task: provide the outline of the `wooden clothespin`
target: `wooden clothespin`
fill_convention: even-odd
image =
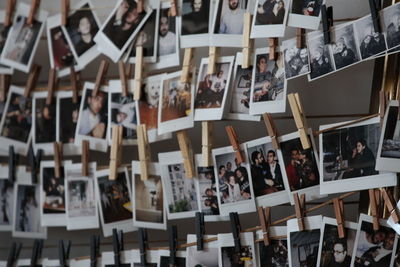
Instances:
[[[7,262],[6,266],[9,267],[14,267],[19,257],[20,252],[22,248],[22,243],[19,243],[13,242],[8,255]]]
[[[169,239],[169,249],[170,253],[169,258],[169,266],[176,266],[176,255],[178,246],[177,227],[176,225],[170,225],[168,229]]]
[[[254,46],[254,40],[250,38],[251,28],[251,22],[252,18],[251,13],[247,12],[244,14],[243,27],[243,37],[242,62],[242,68],[246,69],[250,67],[251,63],[253,46]]]
[[[345,238],[345,228],[344,223],[345,225],[344,216],[344,208],[343,199],[338,198],[334,198],[333,201],[335,215],[338,227],[338,234],[339,238]]]
[[[186,130],[181,130],[176,132],[179,145],[181,153],[183,158],[183,162],[185,171],[185,176],[188,178],[193,178],[195,175],[194,166],[193,153],[191,143],[188,135]]]
[[[15,174],[16,160],[16,155],[14,150],[14,146],[12,145],[9,146],[8,161],[8,180],[10,183],[14,183],[16,180]]]
[[[257,210],[258,210],[258,214],[261,225],[261,226],[263,233],[263,237],[265,247],[270,245],[270,235],[269,231],[271,222],[271,207],[267,207],[263,208],[264,207],[258,207]]]
[[[380,123],[381,127],[383,126],[383,122],[385,114],[386,108],[389,102],[388,96],[384,90],[383,88],[379,93],[379,109]]]
[[[98,235],[92,235],[90,241],[90,267],[97,267],[97,258],[99,257],[100,253],[100,236]]]
[[[370,211],[371,215],[373,218],[373,228],[375,231],[379,230],[380,226],[379,220],[380,218],[379,213],[380,215],[378,204],[379,199],[378,201],[376,194],[375,189],[369,189],[370,207]]]
[[[144,10],[144,5],[143,1],[145,0],[138,0],[136,1],[137,3],[137,11],[138,13],[142,13]]]
[[[240,236],[241,228],[238,213],[236,212],[230,212],[229,214],[231,227],[234,243],[235,249],[235,253],[240,253],[241,251],[241,245]]]
[[[4,23],[4,27],[6,27],[6,28],[12,25],[12,19],[15,8],[16,0],[7,0],[6,7],[6,13]]]
[[[39,259],[41,258],[43,247],[43,240],[37,239],[35,239],[32,251],[30,263],[30,267],[36,267]]]
[[[176,0],[170,0],[169,16],[174,17],[176,17],[178,13],[177,3]]]
[[[144,228],[139,228],[138,234],[140,254],[140,258],[141,266],[147,266],[146,251],[148,248],[148,241],[147,230]]]
[[[210,121],[202,121],[202,166],[207,167],[212,166],[212,158],[211,154],[212,146],[212,141],[213,123]]]
[[[115,227],[113,230],[113,244],[114,260],[114,264],[116,267],[120,267],[121,265],[120,254],[124,249],[123,231],[122,230],[118,231]]]
[[[303,28],[297,28],[296,31],[296,47],[299,49],[301,49],[305,47],[305,29]]]
[[[68,265],[69,256],[70,252],[71,245],[71,241],[64,242],[64,240],[59,240],[59,247],[58,245],[59,253],[59,259],[60,267],[67,267]]]
[[[136,49],[136,60],[135,67],[134,86],[134,100],[140,100],[141,96],[143,76],[144,63],[143,56],[143,46],[137,46]]]
[[[181,77],[181,83],[189,83],[190,81],[190,71],[193,57],[194,49],[195,48],[186,48],[184,53],[184,57],[183,61]]]
[[[34,89],[38,80],[41,69],[41,66],[39,65],[34,64],[32,67],[28,77],[27,83],[24,92],[24,96],[25,98],[29,98],[30,94]]]
[[[0,102],[5,102],[6,98],[7,98],[7,94],[11,83],[11,75],[1,74],[0,75]]]
[[[58,178],[62,177],[61,171],[62,159],[62,143],[60,142],[55,142],[53,143],[54,155],[54,161],[55,165],[54,169],[55,173],[55,177]]]
[[[31,5],[31,6],[27,20],[27,24],[30,25],[32,25],[35,18],[35,16],[40,5],[40,0],[32,0]]]
[[[392,194],[388,192],[387,191],[384,187],[382,190],[382,192],[383,196],[386,208],[387,208],[390,214],[390,216],[396,224],[399,223],[400,219],[399,214],[396,203]]]
[[[204,242],[205,228],[204,217],[204,213],[202,212],[196,212],[195,222],[196,230],[197,246],[197,250],[200,251],[204,249]]]
[[[105,79],[105,76],[108,70],[109,65],[109,61],[105,60],[102,60],[100,64],[100,66],[97,73],[95,84],[94,88],[92,92],[92,96],[97,96],[101,86],[103,83]]]
[[[305,215],[305,194],[302,194],[299,199],[299,197],[298,193],[294,193],[296,194],[293,194],[295,205],[295,212],[298,224],[299,231],[304,231],[305,229],[304,217]]]
[[[381,31],[379,15],[379,12],[381,8],[381,1],[379,0],[369,0],[369,3],[372,20],[374,29],[374,31],[380,33]]]
[[[271,141],[274,149],[276,149],[276,150],[280,148],[278,140],[278,134],[274,123],[272,118],[271,114],[267,113],[264,113],[263,116],[264,122],[266,126],[268,134],[271,138]]]
[[[230,143],[235,153],[235,154],[238,164],[245,162],[242,152],[240,148],[240,144],[237,137],[236,133],[232,126],[228,125],[230,126],[226,126],[225,129],[227,133]]]
[[[90,150],[89,145],[89,140],[82,140],[82,152],[81,157],[82,171],[81,169],[82,176],[89,176],[89,154]]]
[[[121,155],[120,151],[122,148],[122,139],[123,127],[120,125],[116,125],[112,126],[112,142],[110,156],[110,169],[109,180],[114,180],[117,178],[118,172],[118,168],[120,164],[120,155]]]
[[[299,97],[298,93],[297,93],[288,94],[288,99],[293,115],[295,122],[299,132],[301,142],[303,149],[307,149],[311,148],[311,145],[307,132],[308,129],[307,122],[304,112],[304,110]]]
[[[72,65],[70,68],[70,75],[71,89],[73,93],[72,97],[72,101],[74,104],[78,104],[78,86],[79,88],[78,81],[78,76],[76,72],[75,73],[75,69]]]
[[[278,38],[268,38],[269,48],[269,60],[271,60],[275,61],[277,56],[277,50],[278,42]]]
[[[126,72],[125,63],[121,60],[118,62],[119,76],[121,83],[122,90],[122,94],[124,97],[128,96],[128,85]]]
[[[68,25],[67,24],[69,11],[70,5],[70,0],[62,0],[61,3],[61,24],[64,26]]]
[[[141,124],[137,126],[138,146],[138,150],[140,165],[140,172],[141,180],[143,181],[147,180],[149,175],[148,171],[149,169],[150,155],[150,145],[149,147],[147,128],[145,124]]]
[[[52,104],[54,91],[55,91],[56,79],[56,69],[52,68],[49,71],[48,84],[48,88],[47,86],[48,92],[46,99],[46,105],[49,106]]]
[[[321,13],[323,28],[324,40],[324,44],[327,45],[331,43],[331,39],[330,32],[332,26],[333,28],[333,10],[332,6],[328,7],[327,8],[325,4],[321,6]]]
[[[211,46],[213,47],[209,47],[209,51],[208,64],[207,74],[215,74],[216,72],[216,64],[218,56],[218,47]]]
[[[42,149],[38,149],[36,157],[34,151],[32,144],[29,147],[28,154],[28,158],[29,164],[31,171],[32,184],[36,184],[38,183],[38,179],[37,175],[38,169],[40,166],[41,159],[43,154],[43,150]]]

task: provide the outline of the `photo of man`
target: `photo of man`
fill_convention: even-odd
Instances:
[[[214,31],[214,33],[225,34],[236,34],[241,35],[243,32],[243,20],[247,5],[247,0],[220,0],[219,3],[217,12],[216,16],[216,21]]]
[[[321,7],[323,3],[323,0],[293,0],[292,5],[292,13],[300,15],[311,16],[319,17]]]
[[[354,29],[352,24],[343,27],[339,27],[335,28],[335,38],[332,49],[333,53],[334,60],[336,67],[336,69],[340,69],[347,66],[351,65],[359,61],[360,58],[357,52],[356,43],[354,33]]]
[[[304,75],[310,72],[309,56],[307,47],[301,48],[297,48],[296,43],[296,39],[290,39],[282,42],[283,51],[284,57],[285,71],[286,79],[288,79]]]
[[[286,6],[285,1],[281,0],[260,0],[258,2],[257,15],[256,13],[255,25],[264,25],[279,24],[283,24],[284,22],[285,15],[286,11]]]
[[[63,31],[62,30],[61,26],[56,26],[58,27],[51,28],[50,31],[51,45],[52,53],[54,68],[58,69],[62,69],[68,67],[73,66],[75,62],[74,57],[69,45],[68,44],[65,36]]]
[[[155,33],[156,26],[157,12],[153,11],[141,28],[137,35],[136,36],[133,42],[133,47],[129,56],[130,58],[135,57],[136,57],[136,47],[138,46],[142,46],[143,48],[143,56],[146,57],[151,57],[153,56],[155,52],[154,48],[156,44],[155,45],[156,31]]]
[[[42,173],[42,188],[44,196],[43,209],[43,214],[54,214],[65,213],[65,181],[64,177],[55,177],[55,171],[54,167],[44,167]],[[60,172],[64,175],[64,169],[62,166]]]
[[[182,9],[181,35],[202,34],[209,32],[209,22],[210,18],[209,14],[210,0],[183,0]]]
[[[177,53],[176,52],[177,45],[176,32],[176,18],[169,15],[169,8],[165,8],[160,10],[159,28],[158,45],[158,55],[163,56]]]
[[[383,23],[386,28],[386,38],[388,49],[391,49],[399,46],[400,44],[400,4],[396,4],[392,5],[387,8],[383,9],[381,17],[383,21]]]
[[[35,144],[46,143],[51,143],[56,141],[56,105],[46,105],[46,98],[34,98],[35,108]]]
[[[164,122],[188,116],[192,112],[191,107],[192,98],[191,89],[191,85],[187,83],[181,83],[179,77],[166,80],[165,79],[163,83],[162,94],[162,103],[161,118],[161,122]]]

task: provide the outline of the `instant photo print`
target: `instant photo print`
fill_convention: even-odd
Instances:
[[[288,244],[286,236],[287,232],[286,226],[273,226],[269,228],[269,233],[272,238],[270,241],[270,245],[266,246],[263,241],[263,237],[264,233],[260,230],[256,232],[255,239],[257,240],[261,240],[261,242],[255,242],[256,249],[257,261],[260,267],[281,266],[289,266],[288,253]]]
[[[285,33],[287,20],[289,12],[290,0],[258,0],[254,11],[252,27],[250,38],[264,38],[279,37],[283,37]]]
[[[168,250],[159,250],[158,253],[159,254],[158,267],[168,267],[171,265],[169,264],[170,258],[170,251]],[[176,267],[186,267],[186,252],[184,251],[177,251],[175,261]]]
[[[187,254],[186,263],[186,267],[193,266],[201,266],[214,267],[218,267],[219,256],[219,252],[218,241],[214,241],[210,242],[205,242],[203,250],[198,250],[196,246],[188,246],[186,249],[186,256]],[[187,237],[187,243],[197,243],[197,236],[193,234],[189,234]],[[218,237],[215,235],[204,235],[202,238],[207,239]]]
[[[132,250],[131,251],[132,267],[157,267],[157,264],[159,260],[159,254],[158,250],[147,250],[146,253],[146,264],[145,266],[140,263],[140,258],[141,260],[140,254],[140,250],[134,249]]]
[[[240,253],[235,253],[235,245],[232,233],[226,234],[218,234],[219,258],[219,262],[218,266],[257,266],[257,258],[255,252],[254,240],[253,233],[240,233],[240,237],[241,249]]]
[[[4,10],[0,10],[0,55],[1,55],[10,29],[10,27],[5,27],[4,23],[3,22],[5,19],[6,15],[6,11]],[[0,74],[4,74],[9,75],[13,74],[13,70],[12,68],[2,64],[0,64]]]
[[[292,0],[290,9],[289,14],[287,25],[291,27],[302,28],[313,30],[317,30],[319,26],[321,18],[321,6],[327,1],[323,0]]]
[[[381,20],[382,29],[384,34],[388,50],[398,48],[400,45],[400,5],[399,3],[395,3],[381,10],[380,14]]]
[[[286,40],[282,41],[282,46],[284,61],[285,70],[285,74],[286,80],[292,79],[300,76],[308,74],[310,71],[310,59],[307,47],[306,46],[302,48],[297,48],[296,42],[296,38]]]

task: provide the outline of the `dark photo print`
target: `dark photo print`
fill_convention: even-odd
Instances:
[[[296,39],[293,39],[282,42],[282,46],[284,47],[284,51],[285,71],[286,78],[292,78],[301,75],[309,73],[310,69],[309,62],[308,48],[306,47],[300,49],[296,47]]]
[[[216,16],[216,21],[214,31],[214,33],[219,34],[236,34],[241,35],[243,32],[243,23],[244,15],[246,11],[247,4],[247,0],[219,0],[219,3]]]
[[[16,188],[17,197],[15,205],[16,210],[15,215],[16,213],[15,224],[15,230],[19,232],[35,233],[39,233],[41,230],[40,224],[39,197],[39,186],[33,185],[18,185]]]
[[[300,232],[290,232],[290,248],[291,252],[290,257],[291,257],[292,267],[316,266],[317,262],[318,253],[320,236],[320,229],[313,230],[308,230]]]
[[[209,33],[209,22],[210,18],[209,16],[210,0],[183,0],[182,7],[182,20],[181,24],[182,26],[181,35],[200,34]]]
[[[258,243],[260,256],[259,254],[260,262],[260,267],[287,267],[289,266],[288,259],[288,250],[287,241],[285,240],[271,240],[269,246],[265,246],[263,241]]]
[[[60,108],[59,118],[60,126],[59,124],[60,130],[59,132],[60,136],[60,141],[63,143],[69,143],[73,144],[75,139],[76,126],[78,121],[79,111],[79,104],[82,98],[78,97],[78,103],[73,103],[73,98],[61,98],[59,101]]]
[[[384,135],[382,144],[382,148],[380,152],[382,157],[387,158],[400,158],[400,121],[398,116],[399,108],[398,106],[389,106],[388,114],[386,123],[384,126],[384,131],[382,134]]]
[[[336,67],[336,69],[340,69],[347,66],[351,65],[359,61],[360,59],[357,51],[355,38],[353,24],[348,24],[347,26],[336,28],[334,32],[335,33],[334,42],[332,47],[334,60]]]
[[[137,132],[136,132],[138,121],[136,109],[136,103],[133,99],[133,95],[129,94],[125,97],[120,93],[111,93],[111,127],[114,125],[119,125],[123,126],[123,139],[128,140],[137,139]]]
[[[65,36],[63,31],[62,30],[61,26],[60,26],[50,29],[51,42],[52,48],[51,46],[52,51],[54,66],[55,68],[60,69],[68,67],[73,66],[75,62],[74,59],[72,52],[69,45],[68,44]]]
[[[252,71],[253,67],[251,66],[246,69],[243,68],[239,65],[237,68],[235,78],[233,82],[232,91],[232,97],[230,111],[232,113],[249,114],[250,91],[251,85]]]
[[[154,50],[155,42],[156,30],[155,32],[156,26],[156,24],[157,12],[154,10],[144,24],[136,36],[133,42],[133,47],[129,56],[130,57],[136,57],[136,47],[138,46],[142,46],[143,48],[143,56],[146,57],[150,57],[154,55],[155,51]]]
[[[35,144],[46,143],[50,143],[55,142],[56,138],[56,105],[46,105],[46,98],[34,98],[35,104]]]
[[[281,0],[260,0],[258,3],[256,17],[255,21],[255,25],[266,25],[283,24],[285,16],[286,11],[287,13],[288,6],[286,5],[287,1]]]
[[[55,171],[54,167],[44,167],[42,175],[43,178],[42,183],[42,189],[44,194],[43,213],[46,214],[61,213],[65,213],[65,181],[64,177],[58,177],[60,178],[55,177]],[[60,172],[64,175],[64,169],[62,166]]]
[[[13,212],[14,185],[7,179],[0,179],[0,227],[3,226],[8,226],[12,225],[13,220],[13,216],[12,212]]]
[[[201,211],[205,213],[205,215],[220,215],[217,197],[217,193],[216,182],[214,172],[214,167],[212,166],[210,167],[197,167],[198,176],[199,182],[199,186],[201,202]]]
[[[191,107],[192,98],[191,89],[191,85],[188,83],[180,83],[180,77],[176,77],[168,80],[164,80],[163,84],[162,93],[162,103],[161,118],[161,122],[164,122],[181,118],[188,116],[192,112]]]
[[[170,257],[168,256],[161,256],[160,259],[160,267],[170,267],[169,263],[170,261]],[[175,267],[186,267],[186,259],[181,257],[176,257],[175,262]]]
[[[163,56],[172,54],[176,53],[177,49],[176,38],[176,18],[169,15],[169,7],[164,9],[160,9],[159,27],[158,46],[158,55]]]
[[[315,16],[315,17],[319,16],[321,5],[322,7],[323,1],[324,0],[293,0],[292,5],[292,13],[295,14],[309,16]]]
[[[222,267],[240,267],[253,266],[254,262],[253,260],[254,258],[253,252],[251,246],[241,246],[241,250],[239,254],[235,252],[235,247],[222,247],[221,250],[222,256],[221,254],[222,260]]]

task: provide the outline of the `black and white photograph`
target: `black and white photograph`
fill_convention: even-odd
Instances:
[[[366,16],[353,22],[356,33],[358,45],[362,60],[368,59],[378,55],[386,51],[387,47],[383,33],[375,32],[371,15]]]
[[[123,127],[122,142],[123,145],[128,145],[137,144],[137,127],[139,123],[139,116],[138,114],[139,110],[138,106],[138,102],[133,99],[133,93],[128,93],[126,97],[122,93],[122,86],[120,80],[113,80],[109,82],[108,113],[108,137],[110,145],[112,141],[112,128],[115,124]],[[128,80],[128,88],[133,88],[133,80]]]
[[[310,63],[308,50],[306,46],[302,48],[297,48],[296,43],[296,37],[288,40],[282,41],[282,47],[284,56],[285,74],[286,79],[290,79],[298,77],[304,75],[308,74],[310,71]]]
[[[330,193],[344,192],[374,188],[381,186],[392,186],[397,184],[396,174],[392,173],[379,173],[375,168],[381,130],[378,115],[377,117],[355,124],[325,132],[320,135],[320,149],[321,189],[321,193],[332,194]],[[320,125],[321,130],[342,124],[340,123],[332,125]]]
[[[227,267],[235,267],[258,266],[256,259],[254,241],[253,233],[240,233],[241,250],[238,254],[235,250],[233,235],[231,234],[218,234],[219,258],[219,262],[218,266]]]
[[[149,166],[149,172],[150,174],[147,180],[141,180],[140,173],[141,167],[140,161],[132,161],[133,195],[133,225],[136,227],[142,227],[152,229],[159,229],[166,230],[166,217],[164,203],[164,192],[161,177],[161,171],[159,163],[151,163]]]
[[[256,210],[255,203],[255,197],[253,191],[253,186],[248,173],[245,163],[239,163],[233,148],[231,146],[214,149],[212,151],[215,177],[217,177],[218,181],[217,193],[221,216],[228,216],[230,212],[247,213],[252,212]]]
[[[203,250],[197,250],[197,246],[190,246],[186,248],[186,266],[195,266],[214,267],[218,267],[218,255],[219,257],[218,241],[213,241],[211,242],[204,243],[204,247]],[[187,237],[187,243],[197,242],[197,237],[193,234],[189,234]],[[217,237],[216,235],[204,235],[204,239],[207,239]]]
[[[269,228],[269,233],[271,237],[270,244],[266,247],[263,241],[259,242],[255,244],[256,248],[256,253],[258,257],[258,262],[260,267],[289,267],[288,252],[288,246],[286,237],[285,237],[287,233],[286,226],[274,226]],[[263,232],[260,230],[256,232],[256,239],[263,239]]]
[[[170,265],[170,256],[169,258],[170,253],[169,250],[159,250],[159,258],[157,266],[160,267],[169,267]],[[177,251],[175,261],[175,266],[178,267],[186,267],[186,252],[184,251]]]
[[[100,228],[99,227],[98,211],[94,187],[94,180],[96,168],[96,163],[94,162],[88,164],[89,175],[85,177],[82,174],[82,164],[67,164],[65,167],[65,190],[66,194],[65,196],[66,208],[67,230],[90,229]]]
[[[5,176],[0,178],[0,231],[11,231],[12,229],[13,222],[14,194],[14,185],[8,180],[8,176]]]
[[[101,87],[97,94],[93,97],[94,83],[85,82],[82,96],[75,137],[75,144],[80,145],[82,140],[90,140],[90,149],[106,152],[108,148],[107,140],[108,110],[108,93],[106,87]]]
[[[199,205],[200,199],[198,192],[198,184],[196,179],[186,177],[184,168],[183,159],[180,151],[159,153],[158,158],[161,165],[161,178],[162,180],[166,203],[165,202],[168,218],[169,219],[176,219],[194,217],[196,212],[201,210]]]
[[[381,11],[380,16],[381,20],[380,20],[383,27],[383,31],[385,36],[388,50],[394,48],[399,47],[400,43],[400,4],[396,3],[387,7]]]
[[[299,231],[298,227],[298,223],[297,219],[292,219],[287,222],[288,252],[289,258],[289,266],[294,267],[312,266],[316,266],[317,262],[319,246],[321,232],[322,216],[318,215],[319,216],[310,216],[304,217],[305,229],[304,231]]]
[[[322,32],[310,32],[307,37],[309,51],[310,65],[310,69],[309,80],[313,80],[325,76],[330,73],[336,70],[334,65],[334,61],[332,51],[332,44],[324,45],[324,37]]]
[[[92,4],[90,0],[82,0],[74,6],[70,11],[67,20],[67,24],[63,28],[67,36],[67,40],[69,44],[71,50],[74,55],[75,59],[80,67],[83,68],[95,58],[97,57],[99,53],[96,48],[96,45],[94,41],[95,36],[99,30],[100,23],[98,19]]]
[[[390,265],[392,258],[395,255],[394,250],[394,244],[396,244],[398,240],[398,236],[392,228],[383,220],[379,220],[380,227],[377,231],[373,229],[372,217],[364,214],[360,214],[356,239],[352,256],[351,266],[359,267],[362,266],[372,266],[385,267]]]
[[[146,253],[146,265],[142,265],[140,262],[141,260],[140,253],[140,249],[130,250],[131,256],[131,258],[133,267],[157,267],[157,264],[159,260],[159,254],[158,250],[147,250]]]
[[[28,25],[26,22],[30,9],[30,5],[22,3],[18,3],[14,17],[13,24],[9,31],[1,56],[1,63],[3,64],[21,71],[27,73],[29,72],[44,28],[48,13],[43,9],[38,10],[38,12],[32,25]]]
[[[131,232],[135,230],[132,223],[132,205],[130,187],[129,176],[127,168],[119,168],[116,179],[114,180],[109,180],[109,174],[110,170],[101,170],[96,172],[95,184],[100,214],[100,220],[102,225],[104,237],[112,236],[112,229],[123,230],[124,232]]]
[[[226,57],[221,57],[216,60],[216,72],[213,74],[208,74],[208,58],[202,58],[199,73],[196,90],[196,94],[194,102],[195,114],[194,121],[211,120],[219,120],[223,117],[228,90],[231,79],[231,74],[233,66],[234,56],[230,56]]]
[[[6,27],[5,27],[3,22],[5,19],[6,15],[6,11],[4,10],[0,10],[0,56],[2,52],[10,29],[11,28],[10,26]],[[6,74],[10,75],[13,74],[13,69],[10,67],[0,64],[0,74]]]
[[[251,33],[250,37],[253,38],[283,37],[286,29],[286,24],[289,12],[289,8],[290,0],[259,0],[256,2]]]
[[[317,30],[319,26],[321,18],[321,5],[325,4],[325,0],[292,0],[291,7],[290,12],[289,10],[288,26],[293,27],[301,27],[307,29],[313,30]]]
[[[285,172],[285,168],[279,160],[277,154],[282,152],[279,150],[275,150],[272,145],[270,137],[264,137],[244,143],[248,165],[247,166],[248,173],[253,185],[254,193],[256,200],[257,206],[266,206],[270,207],[289,202],[288,192],[283,181],[283,176],[282,172]]]
[[[347,67],[356,63],[360,61],[360,57],[358,53],[354,31],[353,23],[347,23],[334,27],[333,31],[333,38],[332,51],[335,65],[337,70]]]
[[[276,60],[269,60],[269,48],[259,48],[255,50],[253,71],[252,76],[252,81],[250,99],[250,114],[254,115],[261,114],[266,112],[271,113],[284,112],[286,107],[286,96],[287,82],[285,78],[285,72],[283,56],[282,52],[277,52]]]

